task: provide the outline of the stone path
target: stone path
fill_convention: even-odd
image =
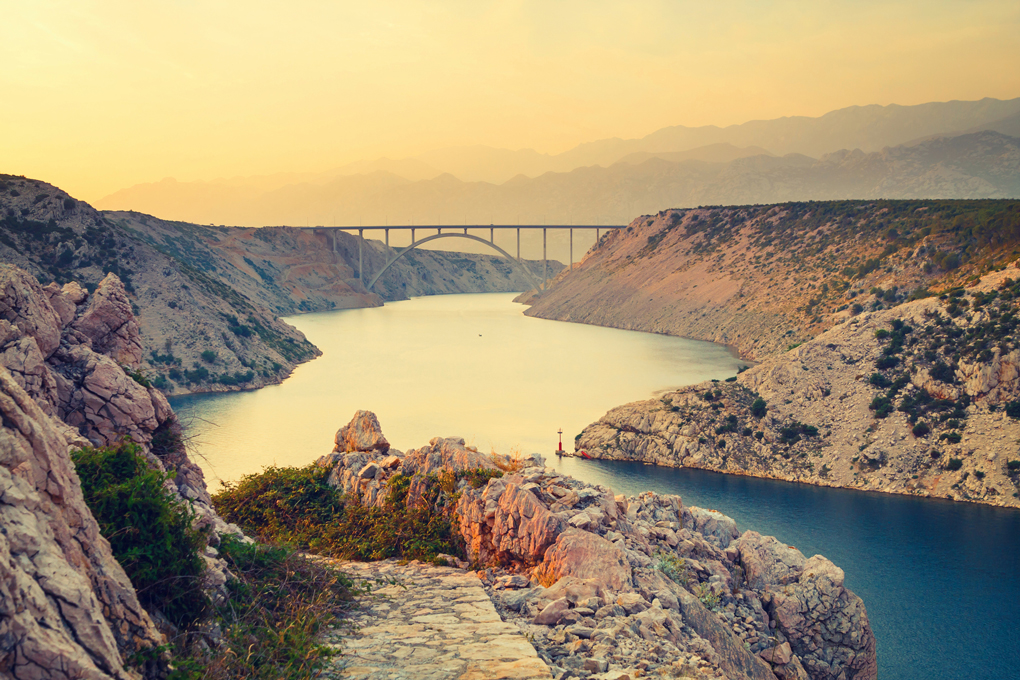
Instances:
[[[324,677],[366,680],[548,680],[552,678],[549,668],[538,656],[534,647],[515,625],[503,622],[474,573],[415,561],[405,565],[389,560],[375,563],[344,562],[339,564],[347,574],[357,579],[380,579],[386,582],[373,585],[371,593],[360,598],[362,609],[352,616],[352,622],[360,629],[355,633],[337,632],[343,653]]]

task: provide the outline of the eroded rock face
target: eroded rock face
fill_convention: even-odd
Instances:
[[[82,496],[80,484],[67,453],[68,444],[51,420],[15,381],[7,370],[0,366],[0,410],[4,422],[0,435],[0,576],[0,674],[19,680],[51,678],[131,678],[123,666],[122,657],[164,641],[140,603],[123,569],[114,558]]]
[[[875,644],[863,602],[843,586],[844,572],[822,556],[816,555],[807,560],[797,549],[782,544],[773,537],[763,537],[749,530],[734,543],[749,586],[766,591],[762,599],[766,609],[812,679],[871,678],[876,676]],[[779,665],[790,663],[788,658]]]
[[[76,477],[70,482],[63,471],[71,469],[68,447],[115,445],[127,436],[140,445],[151,466],[171,475],[166,489],[190,504],[200,526],[210,527],[210,544],[218,545],[220,535],[229,533],[244,537],[236,526],[226,524],[213,509],[201,469],[189,459],[181,443],[153,445],[157,433],[169,434],[178,425],[164,394],[135,380],[122,367],[138,366],[141,351],[136,324],[121,282],[112,274],[106,277],[91,298],[78,284],[39,286],[33,277],[13,267],[0,264],[0,365],[7,379],[45,418],[45,426],[59,437],[60,461],[44,463],[37,450],[35,481],[56,501],[46,507],[31,500],[26,507],[42,517],[56,512],[48,529],[41,522],[18,516],[26,523],[17,538],[19,554],[31,554],[33,544],[50,541],[50,533],[65,551],[66,560],[92,577],[85,590],[68,580],[68,593],[52,592],[56,602],[84,603],[91,588],[112,623],[117,644],[111,658],[100,623],[67,633],[84,646],[103,675],[92,672],[71,658],[79,652],[68,651],[68,673],[80,672],[81,677],[121,677],[115,650],[134,653],[134,646],[150,639],[148,618],[140,618],[132,590],[129,605],[119,604],[120,592],[131,587],[119,566],[108,569],[109,546],[97,533],[94,520],[82,504]],[[22,425],[4,415],[3,437],[27,437],[32,447],[43,446],[44,438],[29,424]],[[221,593],[228,574],[224,561],[208,558],[206,578],[210,594]],[[38,556],[37,570],[27,572],[45,592],[56,576],[46,571],[47,552]],[[9,453],[18,474],[32,469],[24,453]],[[13,504],[24,495],[13,486],[9,496],[0,495],[0,503]],[[62,605],[64,618],[85,616],[69,605]],[[55,669],[51,675],[32,675],[30,663],[19,677],[61,677]],[[47,643],[64,650],[59,634],[50,632]],[[69,531],[78,543],[77,553],[66,535]],[[52,623],[43,616],[38,624],[44,629]],[[19,575],[19,590],[31,586]],[[59,504],[61,498],[70,499],[70,510]],[[10,663],[23,665],[29,662],[12,658]],[[50,483],[44,478],[52,465]],[[10,597],[23,597],[16,589]],[[91,562],[100,565],[88,572]],[[59,653],[52,663],[61,664]],[[42,452],[53,456],[52,447]],[[18,653],[30,654],[29,646]],[[0,660],[0,672],[7,669]]]

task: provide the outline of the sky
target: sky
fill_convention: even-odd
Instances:
[[[260,0],[0,0],[0,172],[42,179],[92,203],[119,188],[169,177],[188,181],[284,172],[320,172],[360,159],[409,157],[435,148],[476,144],[557,154],[583,142],[610,137],[641,137],[667,125],[726,125],[790,115],[818,116],[843,106],[1020,97],[1020,4],[1014,0],[627,0],[503,0],[264,1]]]

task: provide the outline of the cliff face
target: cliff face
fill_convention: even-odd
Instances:
[[[539,317],[675,335],[733,345],[747,359],[759,360],[780,353],[793,344],[814,337],[853,314],[854,304],[872,310],[893,306],[921,287],[952,285],[992,264],[1008,262],[1020,240],[1020,203],[1003,201],[849,201],[672,210],[636,220],[626,229],[608,232],[572,272],[563,272],[544,295],[527,294],[518,299],[532,304],[527,314]]]
[[[456,438],[435,438],[426,446],[404,453],[390,449],[373,413],[361,412],[337,434],[335,451],[318,462],[333,467],[329,482],[369,506],[386,507],[390,479],[409,481],[408,504],[421,503],[427,479],[502,467],[516,470],[474,488],[465,478],[455,489],[453,519],[466,544],[468,560],[486,568],[478,572],[503,617],[525,631],[556,676],[568,668],[605,669],[612,658],[613,666],[681,676],[799,680],[870,679],[877,674],[875,641],[862,600],[844,586],[844,572],[821,555],[806,558],[795,549],[750,530],[739,535],[733,520],[717,512],[684,505],[680,497],[647,493],[628,498],[556,473],[534,458],[516,461],[483,454]]]
[[[1020,507],[1020,459],[1014,443],[1020,439],[1020,350],[1016,338],[1020,271],[1015,265],[988,275],[970,287],[848,319],[802,345],[742,372],[734,381],[701,383],[652,400],[620,406],[584,430],[575,446],[593,457],[639,461],[677,467],[690,467],[816,484]]]
[[[140,368],[156,387],[171,394],[256,388],[283,380],[297,364],[318,356],[319,352],[301,333],[278,318],[278,314],[380,305],[383,301],[438,293],[514,291],[530,288],[521,272],[496,257],[417,250],[397,264],[375,285],[380,294],[367,294],[355,276],[359,256],[356,236],[290,229],[236,229],[167,222],[135,213],[100,213],[46,183],[0,175],[0,260],[23,268],[41,281],[79,282],[90,291],[110,272],[122,279],[127,303],[134,313],[140,334]],[[368,241],[364,254],[367,271],[377,271],[395,252],[375,241]],[[562,266],[551,262],[553,274]]]
[[[218,544],[220,534],[241,532],[225,523],[213,510],[201,471],[179,447],[156,447],[153,441],[176,427],[172,410],[161,392],[140,382],[136,372],[141,364],[142,340],[126,291],[116,275],[107,275],[90,295],[76,283],[42,286],[26,272],[9,265],[0,266],[0,512],[0,675],[19,679],[50,678],[137,678],[123,666],[130,654],[165,643],[140,601],[85,502],[68,450],[90,445],[108,446],[127,436],[142,446],[150,465],[170,475],[165,488],[190,505],[200,526],[210,527],[210,543]],[[226,564],[206,555],[206,586],[215,589],[226,581]],[[154,658],[145,672],[160,675],[159,662]]]

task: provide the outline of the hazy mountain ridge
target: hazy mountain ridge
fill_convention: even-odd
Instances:
[[[816,118],[799,116],[749,122],[733,126],[667,127],[639,139],[606,139],[582,144],[558,155],[543,154],[530,149],[513,151],[477,145],[434,150],[413,158],[358,161],[325,173],[287,173],[268,176],[179,183],[171,179],[129,187],[97,201],[99,208],[130,209],[197,222],[263,226],[269,224],[332,224],[332,218],[349,225],[387,213],[371,199],[387,182],[380,176],[361,188],[365,195],[357,198],[356,205],[345,209],[342,201],[350,199],[351,187],[317,192],[329,204],[314,211],[292,205],[283,211],[269,209],[276,201],[267,197],[262,210],[246,210],[244,205],[266,193],[297,185],[324,186],[355,174],[387,173],[414,182],[432,179],[446,172],[466,183],[504,184],[519,176],[537,178],[548,172],[568,173],[579,168],[596,165],[607,167],[622,160],[631,163],[645,155],[680,161],[684,155],[711,162],[729,162],[738,156],[717,153],[720,147],[761,148],[763,153],[782,155],[795,153],[816,158],[843,149],[876,152],[886,147],[923,142],[936,137],[988,131],[1020,136],[1020,98],[1003,101],[988,98],[971,102],[937,102],[913,106],[857,106],[840,109]],[[525,221],[536,222],[544,215],[541,207],[519,202],[513,211],[498,211],[498,221],[511,222],[521,213],[528,215]],[[407,222],[414,215],[433,217],[444,212],[430,202],[400,207],[399,218]],[[496,219],[493,210],[463,205],[452,209],[459,214],[469,211],[469,221],[478,223]],[[680,204],[675,201],[660,205],[647,205],[633,212],[653,212]],[[606,214],[609,207],[600,205],[588,212]],[[624,224],[634,213],[613,217]],[[725,198],[720,203],[741,202],[735,198]],[[798,201],[811,197],[791,196]]]
[[[448,174],[413,183],[386,172],[337,178],[324,185],[301,184],[286,186],[254,197],[225,192],[223,201],[217,201],[207,186],[165,183],[134,187],[103,203],[135,203],[138,210],[187,221],[232,224],[425,224],[500,224],[625,224],[636,214],[654,213],[667,208],[811,200],[899,198],[1007,198],[1020,196],[1020,139],[989,131],[931,139],[909,146],[889,147],[877,152],[839,151],[816,160],[795,153],[782,156],[754,155],[720,163],[691,159],[674,162],[655,156],[633,165],[625,161],[606,168],[592,166],[530,178],[519,176],[501,185],[479,182],[463,182]],[[566,260],[566,254],[558,250],[553,256]]]

